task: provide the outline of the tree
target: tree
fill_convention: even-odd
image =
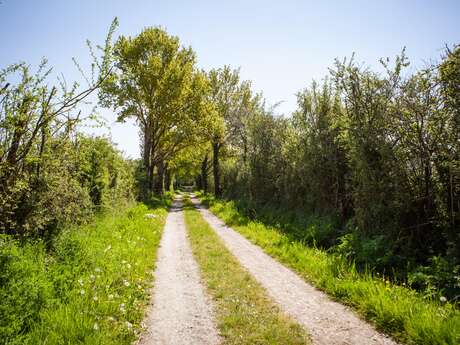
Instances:
[[[101,94],[102,104],[112,107],[118,111],[118,118],[120,122],[130,117],[135,118],[140,128],[142,140],[143,163],[147,173],[149,189],[161,194],[164,189],[164,175],[167,162],[183,149],[195,143],[206,128],[212,127],[216,115],[207,99],[209,87],[206,75],[195,67],[195,55],[191,48],[181,47],[178,38],[167,34],[162,28],[146,28],[136,37],[120,37],[114,45],[112,57],[116,67],[109,81],[105,83]],[[154,171],[156,167],[156,181],[154,184]]]
[[[450,231],[448,236],[451,244],[457,244],[453,252],[460,252],[460,232],[458,231],[460,222],[460,45],[456,45],[453,49],[446,49],[446,55],[439,67],[439,79],[441,95],[444,107],[443,110],[446,115],[441,140],[443,151],[437,155],[436,165],[440,175],[440,179],[444,196],[441,200],[443,200],[445,205],[445,213],[449,218]]]
[[[216,110],[224,125],[223,127],[216,127],[219,129],[213,134],[211,142],[212,146],[214,189],[214,194],[219,197],[222,193],[220,159],[221,151],[224,145],[243,148],[243,152],[247,152],[247,139],[245,131],[245,126],[248,116],[254,112],[260,101],[260,95],[253,95],[250,82],[244,81],[240,83],[239,70],[231,70],[229,66],[222,68],[209,71],[209,77],[211,85],[211,91],[210,98],[215,106]]]

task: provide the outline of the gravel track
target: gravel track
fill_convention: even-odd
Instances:
[[[186,233],[181,199],[176,199],[168,215],[159,248],[155,274],[155,285],[153,291],[153,302],[149,309],[145,322],[147,330],[142,334],[138,344],[143,345],[195,345],[220,344],[220,338],[214,322],[210,298],[205,294],[205,290],[201,283],[198,266],[193,257]]]
[[[227,247],[240,262],[266,290],[271,297],[279,306],[285,312],[293,318],[309,331],[314,344],[323,345],[398,345],[395,341],[377,331],[368,323],[359,318],[353,311],[341,304],[333,301],[324,293],[311,286],[292,271],[284,266],[268,255],[264,253],[262,249],[253,244],[237,232],[232,229],[208,210],[202,207],[196,198],[191,199],[200,210],[203,217],[221,238]]]

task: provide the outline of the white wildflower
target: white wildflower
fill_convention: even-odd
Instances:
[[[98,329],[99,331],[99,327],[98,323],[94,323],[93,328],[93,329],[97,331]]]
[[[131,269],[132,265],[131,267],[131,263],[130,265],[129,263],[125,266],[129,269]]]
[[[127,287],[131,286],[130,285],[129,281],[125,280],[124,279],[123,284]]]
[[[442,303],[446,303],[447,302],[447,298],[443,296],[440,297],[440,302]]]
[[[95,278],[95,275],[91,274],[90,277],[91,280],[95,280],[96,276]]]
[[[126,321],[126,325],[128,329],[132,329],[133,325],[128,321]]]
[[[84,281],[81,279],[78,280],[78,281],[81,287],[82,286],[84,285]]]
[[[83,296],[85,294],[85,290],[82,289],[80,292],[81,295]]]
[[[94,296],[93,299],[94,301],[98,301],[98,297],[96,296]]]
[[[95,272],[100,273],[101,271],[101,269],[97,267],[96,269],[95,267]]]
[[[109,300],[111,300],[115,297],[114,296],[113,294],[109,294],[108,297]]]

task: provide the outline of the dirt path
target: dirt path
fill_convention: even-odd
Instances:
[[[376,331],[371,325],[362,320],[348,308],[331,300],[322,292],[316,289],[307,283],[296,274],[263,252],[261,248],[253,244],[237,232],[228,227],[208,210],[200,207],[200,213],[222,239],[227,247],[240,262],[267,291],[270,296],[279,304],[280,308],[290,315],[310,332],[314,344],[321,345],[396,345],[397,343]],[[194,204],[199,205],[199,201],[193,197]]]
[[[220,339],[212,315],[211,300],[205,295],[204,288],[201,284],[198,267],[193,257],[187,237],[181,200],[175,200],[167,218],[158,253],[155,275],[155,282],[153,302],[146,319],[147,331],[141,337],[139,345],[157,345],[161,344],[176,345],[193,345],[220,344]]]

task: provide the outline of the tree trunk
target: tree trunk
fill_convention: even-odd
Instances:
[[[143,159],[144,167],[147,168],[150,166],[151,148],[151,136],[147,128],[144,130],[143,137],[144,135],[143,150]]]
[[[11,142],[7,157],[6,156],[6,161],[10,166],[14,166],[16,165],[17,153],[19,149],[22,136],[24,132],[22,127],[17,126],[14,131]]]
[[[144,168],[147,174],[147,187],[150,192],[154,190],[154,166],[152,162],[152,154],[153,156],[152,147],[152,142],[151,135],[148,128],[145,128],[143,133],[144,137],[143,148],[143,162]]]
[[[201,167],[201,174],[200,178],[201,178],[200,184],[202,189],[203,189],[204,193],[207,193],[208,191],[208,181],[207,177],[208,173],[208,154],[206,154],[205,157],[202,162]]]
[[[171,188],[171,172],[169,168],[168,163],[165,164],[164,175],[165,176],[164,179],[165,183],[164,187],[166,192],[169,192]]]
[[[151,192],[154,190],[154,168],[153,164],[149,163],[150,164],[146,167],[147,171],[147,183],[148,191]]]
[[[219,156],[220,144],[218,143],[213,143],[213,165],[214,185],[214,193],[216,197],[220,197],[222,193],[220,183],[220,171]]]
[[[248,150],[247,143],[247,139],[244,135],[242,139],[243,143],[243,161],[246,165],[247,159],[247,154]]]
[[[165,194],[164,193],[164,172],[165,172],[164,168],[164,164],[163,160],[160,160],[158,164],[156,165],[157,169],[157,176],[156,178],[154,190],[156,194],[161,195]]]
[[[196,175],[195,181],[196,187],[197,185],[198,190],[202,190],[203,189],[202,186],[202,181],[201,174],[197,176]]]

